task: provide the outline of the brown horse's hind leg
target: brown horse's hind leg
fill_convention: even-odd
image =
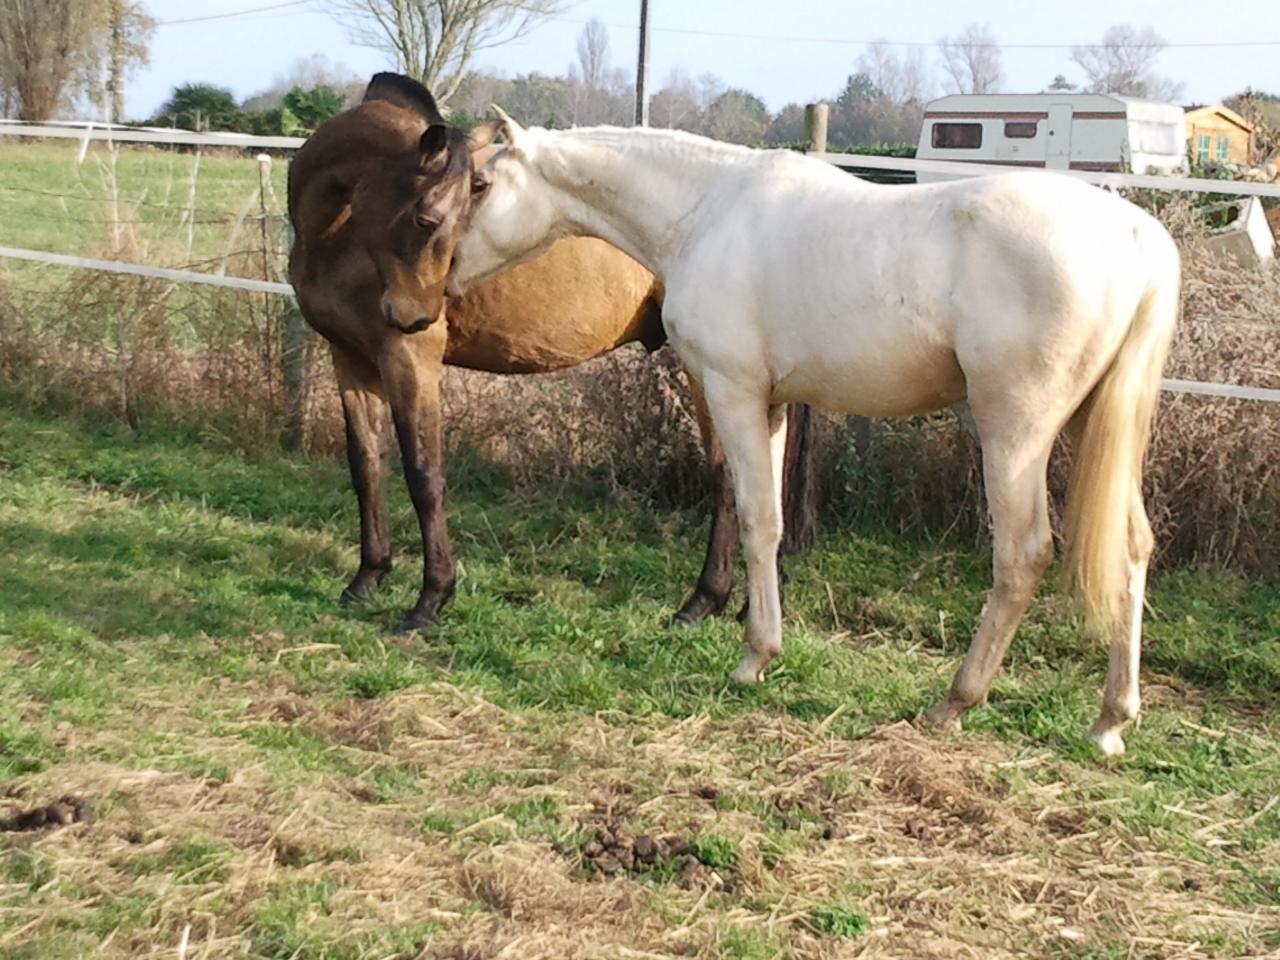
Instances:
[[[417,602],[399,624],[398,630],[408,631],[433,625],[454,591],[455,574],[444,509],[445,482],[441,430],[440,379],[447,329],[440,321],[424,331],[412,335],[393,333],[385,340],[380,359],[380,367],[400,445],[406,482],[420,524],[424,554],[423,586]]]
[[[713,496],[713,512],[709,540],[703,567],[693,592],[672,619],[673,625],[692,624],[720,612],[727,603],[733,586],[735,557],[738,534],[738,525],[731,478],[726,465],[724,452],[711,423],[701,387],[690,375],[688,379],[706,455]]]
[[[372,595],[392,567],[391,550],[382,496],[382,484],[387,472],[390,450],[387,410],[376,369],[334,345],[331,350],[345,418],[348,461],[360,515],[360,568],[339,597],[342,604],[365,600]]]

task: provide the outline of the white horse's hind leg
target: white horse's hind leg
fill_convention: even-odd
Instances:
[[[1046,470],[1051,441],[1040,441],[1038,450],[1028,451],[1027,444],[1008,444],[1003,437],[983,434],[984,478],[992,521],[994,581],[973,639],[947,696],[926,713],[926,721],[937,724],[953,723],[969,708],[984,701],[1014,634],[1054,553],[1047,507]]]
[[[1147,520],[1140,490],[1135,488],[1132,499],[1127,620],[1122,634],[1113,638],[1109,651],[1109,665],[1101,712],[1087,736],[1107,755],[1124,754],[1125,747],[1122,737],[1123,728],[1138,716],[1140,707],[1139,670],[1145,587],[1148,562],[1153,548],[1153,538]]]
[[[786,405],[774,404],[769,407],[768,420],[770,439],[770,452],[773,480],[774,501],[780,524],[782,516],[783,478],[785,470],[785,458],[788,422]]]
[[[703,383],[707,404],[733,476],[741,539],[748,572],[749,606],[742,660],[730,676],[739,683],[757,683],[768,663],[782,651],[781,614],[777,570],[777,553],[781,535],[780,490],[775,478],[781,469],[781,459],[785,438],[785,407],[769,405],[762,392],[751,391],[711,373]]]

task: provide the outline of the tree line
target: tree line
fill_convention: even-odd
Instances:
[[[562,75],[530,73],[507,77],[472,68],[476,52],[519,36],[561,8],[561,0],[328,0],[330,12],[348,26],[353,41],[381,50],[395,69],[424,81],[460,126],[486,115],[490,103],[498,103],[524,122],[554,127],[631,122],[635,107],[632,74],[613,65],[608,31],[597,19],[585,24],[577,42],[576,58]],[[78,112],[116,121],[124,120],[123,91],[129,75],[146,62],[155,24],[140,0],[0,0],[0,103],[6,116],[39,121],[63,112]],[[999,42],[989,25],[972,24],[939,39],[932,59],[918,46],[903,53],[883,42],[869,44],[838,89],[817,92],[832,106],[827,137],[834,148],[915,143],[925,102],[942,91],[972,94],[1004,92],[1005,78]],[[157,112],[143,122],[184,128],[304,135],[359,98],[364,79],[318,55],[298,62],[271,87],[240,102],[229,89],[206,83],[179,84]],[[803,105],[794,102],[773,113],[753,91],[727,85],[715,76],[675,70],[651,96],[650,117],[653,125],[684,129],[732,142],[769,145],[794,144],[803,138]],[[1157,59],[1166,44],[1151,28],[1117,24],[1097,44],[1073,48],[1070,57],[1085,77],[1078,85],[1059,73],[1044,89],[1112,93],[1172,101],[1181,96],[1182,85],[1156,71]],[[1247,90],[1228,101],[1275,129],[1280,98]]]

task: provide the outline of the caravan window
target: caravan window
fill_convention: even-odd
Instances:
[[[982,125],[978,123],[962,123],[946,122],[934,124],[932,130],[932,144],[933,148],[950,149],[973,149],[980,148],[982,144]]]
[[[1004,137],[1012,139],[1032,139],[1036,137],[1038,126],[1038,121],[1009,121],[1004,124]]]
[[[1130,122],[1131,149],[1137,153],[1167,155],[1180,155],[1184,152],[1183,134],[1176,123],[1138,120]]]

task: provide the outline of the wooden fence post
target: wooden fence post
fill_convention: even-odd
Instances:
[[[805,108],[805,130],[806,152],[823,153],[827,152],[827,138],[829,107],[826,103],[808,104]]]
[[[306,414],[308,351],[306,323],[296,303],[290,302],[282,318],[282,338],[281,349],[283,382],[285,405],[285,421],[281,442],[285,451],[296,452],[302,448],[305,438],[305,418]]]
[[[781,550],[785,555],[810,549],[816,540],[818,511],[819,487],[816,476],[819,420],[816,411],[804,404],[788,405],[788,433],[784,456],[783,479],[783,534]],[[808,104],[805,109],[805,152],[825,152],[827,147],[828,105],[824,103]]]
[[[281,438],[282,447],[290,453],[302,449],[305,439],[306,404],[308,389],[308,335],[307,326],[295,299],[290,299],[281,320],[281,339],[280,350],[285,409],[285,420]],[[270,158],[265,154],[259,157],[262,180],[263,200],[264,270],[266,270],[266,177],[269,172]],[[293,233],[290,226],[287,243],[292,247]],[[264,279],[272,279],[264,274]]]

